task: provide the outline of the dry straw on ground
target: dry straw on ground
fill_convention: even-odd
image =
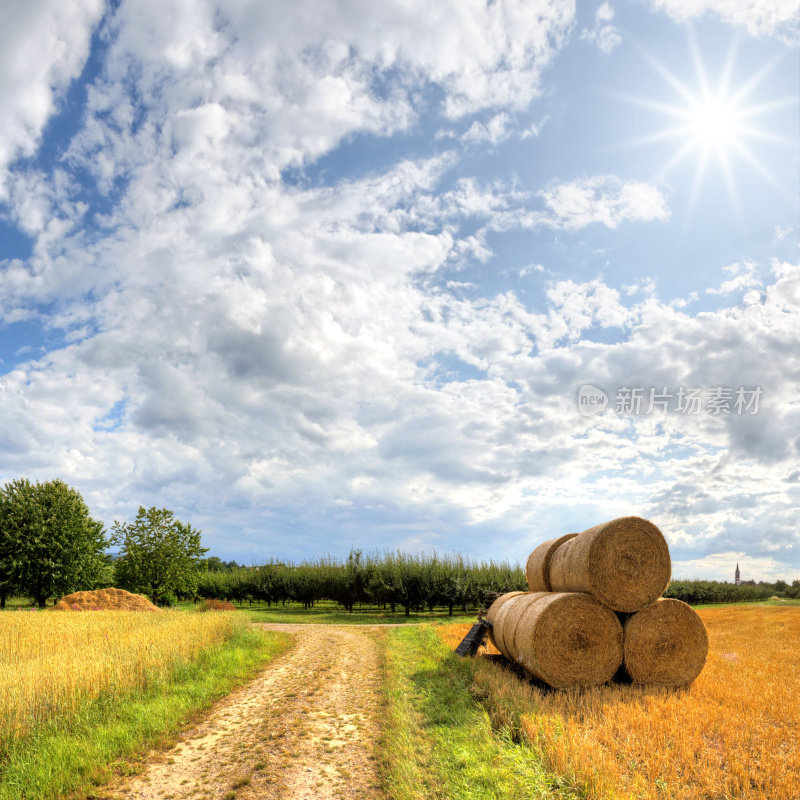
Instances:
[[[624,666],[630,677],[637,683],[673,687],[688,685],[699,675],[705,663],[708,651],[708,639],[704,624],[696,612],[688,605],[676,599],[661,599],[646,608],[628,617],[624,624]]]
[[[670,580],[671,566],[667,544],[660,530],[650,522],[638,517],[624,517],[591,528],[560,545],[552,556],[549,567],[549,577],[552,590],[558,592],[586,592],[592,595],[602,604],[617,611],[628,612],[637,611],[652,603],[663,594]]]
[[[709,800],[714,797],[735,800],[798,800],[800,793],[800,750],[797,745],[800,711],[800,607],[791,605],[769,606],[754,604],[697,609],[709,635],[709,652],[705,668],[689,687],[679,690],[635,684],[612,683],[589,689],[554,692],[524,681],[484,659],[476,659],[473,687],[493,719],[512,715],[521,729],[522,742],[528,742],[550,771],[564,778],[576,795],[591,800]],[[450,649],[456,646],[470,625],[439,626],[436,630]]]
[[[54,610],[77,611],[94,610],[161,611],[143,595],[131,593],[114,587],[91,591],[80,591],[63,597],[53,608]]]
[[[203,601],[196,609],[199,612],[222,611],[236,611],[236,608],[234,604],[226,600],[222,600],[214,598],[210,598]]]
[[[576,532],[558,538],[545,541],[532,551],[528,558],[526,565],[526,579],[531,592],[552,591],[549,575],[550,562],[555,551],[565,542],[577,536]]]
[[[505,602],[497,614],[494,629],[494,641],[506,656],[512,658],[534,677],[556,688],[598,685],[611,679],[621,664],[623,656],[622,627],[616,615],[586,594],[574,593],[550,593],[540,592],[514,597]]]

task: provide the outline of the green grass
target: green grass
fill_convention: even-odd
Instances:
[[[385,789],[391,800],[498,800],[508,798],[563,798],[576,796],[562,791],[556,795],[553,790],[561,781],[549,775],[530,748],[517,744],[507,735],[493,731],[488,715],[470,692],[474,674],[473,660],[458,658],[445,647],[430,626],[394,629],[388,633],[385,669],[386,722],[382,746],[382,759]]]
[[[356,607],[351,614],[333,601],[318,601],[313,608],[304,609],[301,603],[289,603],[285,605],[273,605],[269,609],[265,603],[241,604],[236,606],[250,613],[253,622],[291,623],[360,624],[402,624],[426,622],[442,622],[446,623],[475,621],[478,609],[465,613],[455,610],[453,616],[449,616],[447,609],[437,609],[433,612],[412,613],[406,618],[402,608],[398,608],[394,613],[379,606]]]
[[[69,792],[75,797],[91,797],[94,786],[104,783],[115,773],[135,771],[136,760],[152,747],[169,743],[182,726],[245,680],[291,644],[291,637],[281,633],[267,633],[245,628],[223,644],[209,649],[197,661],[176,670],[169,681],[152,687],[147,692],[88,703],[78,714],[43,725],[12,748],[6,761],[0,765],[0,800],[57,800]]]

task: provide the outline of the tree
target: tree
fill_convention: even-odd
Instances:
[[[201,558],[208,549],[201,546],[201,532],[176,519],[172,511],[153,507],[146,509],[140,506],[135,521],[131,523],[113,522],[112,542],[122,548],[115,565],[117,586],[131,591],[145,594],[156,604],[170,604],[177,595],[192,596],[196,591]]]
[[[2,528],[0,528],[0,610],[6,607],[6,599],[14,595],[16,590],[15,548],[12,546],[14,539],[5,535]]]
[[[224,565],[222,560],[219,557],[213,556],[205,560],[206,567],[209,572],[222,572],[224,569]]]
[[[102,523],[91,518],[88,508],[79,492],[60,480],[32,484],[28,479],[17,479],[6,484],[0,492],[0,604],[4,604],[6,595],[15,590],[29,596],[43,609],[48,598],[94,587],[102,575],[104,551],[108,543]]]

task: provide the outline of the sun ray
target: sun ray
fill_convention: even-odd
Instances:
[[[740,208],[734,173],[734,158],[745,163],[775,188],[779,184],[747,143],[758,141],[797,146],[797,140],[766,129],[758,121],[766,115],[799,103],[796,95],[755,103],[747,102],[782,58],[780,54],[766,63],[737,88],[733,86],[737,49],[734,42],[729,48],[716,81],[712,83],[695,35],[690,31],[689,45],[696,83],[692,90],[674,73],[648,51],[640,49],[645,58],[676,94],[678,102],[662,101],[653,98],[615,95],[627,102],[670,118],[678,123],[622,143],[622,147],[639,146],[675,139],[683,140],[657,173],[658,180],[665,180],[671,171],[688,160],[691,154],[697,154],[689,197],[689,212],[694,209],[712,162],[716,162],[727,187],[729,197],[739,216]]]

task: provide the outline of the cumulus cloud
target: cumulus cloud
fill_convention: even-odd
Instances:
[[[536,214],[531,218],[533,222],[553,227],[574,230],[598,222],[610,228],[616,228],[623,220],[648,221],[669,219],[669,212],[666,199],[660,190],[651,184],[637,181],[625,182],[615,176],[595,176],[553,185],[541,192],[547,211]]]
[[[742,580],[768,581],[773,582],[781,579],[789,582],[800,578],[800,571],[792,565],[770,557],[751,557],[744,551],[729,551],[710,554],[702,558],[686,560],[673,561],[673,574],[678,578],[698,578],[708,580],[733,581],[736,566],[739,565]]]
[[[755,520],[770,526],[753,544],[756,550],[793,541],[798,484],[790,479],[800,447],[785,431],[800,430],[795,399],[800,386],[797,340],[800,279],[793,263],[738,269],[720,286],[720,309],[693,313],[658,298],[647,283],[626,289],[601,276],[558,278],[544,256],[521,271],[541,288],[541,307],[532,307],[511,289],[474,291],[458,273],[465,263],[490,263],[493,234],[518,227],[562,231],[668,219],[667,198],[656,185],[605,175],[551,183],[540,191],[453,173],[455,153],[403,158],[348,179],[304,181],[302,170],[356,133],[390,137],[412,124],[422,104],[435,101],[444,116],[477,115],[501,137],[509,117],[538,91],[540,76],[572,24],[571,3],[335,4],[295,4],[290,11],[258,4],[122,3],[108,22],[108,48],[102,73],[90,88],[84,124],[53,174],[15,173],[11,198],[19,224],[35,239],[32,257],[2,265],[0,299],[6,320],[47,313],[46,324],[67,334],[65,345],[0,375],[1,477],[62,475],[80,487],[103,519],[122,518],[143,501],[189,511],[212,545],[235,541],[239,552],[270,552],[277,536],[286,555],[308,555],[315,531],[346,530],[347,545],[396,546],[398,529],[424,547],[457,532],[464,549],[479,553],[487,531],[505,531],[497,556],[519,557],[518,543],[534,529],[543,537],[628,512],[656,517],[685,559],[731,550],[718,537],[744,542]],[[584,381],[600,386],[763,386],[764,412],[752,417],[579,415],[574,396]],[[82,206],[73,175],[92,174],[102,200],[95,209]],[[595,342],[597,330],[615,330],[617,342]],[[736,289],[758,289],[758,297],[739,301]]]
[[[593,43],[603,54],[609,54],[621,43],[622,39],[618,31],[611,23],[614,16],[614,10],[608,2],[604,2],[595,13],[595,24],[591,29],[585,28],[581,31],[581,39]]]
[[[476,120],[465,133],[461,137],[463,141],[476,143],[487,141],[494,144],[507,136],[507,129],[510,119],[507,114],[503,113],[494,116],[486,123],[480,122]]]
[[[795,0],[652,0],[655,7],[662,9],[676,20],[682,22],[709,13],[715,13],[727,23],[745,28],[752,35],[766,35],[779,34],[793,41],[797,41],[800,30],[800,7]]]
[[[71,81],[79,75],[88,56],[91,34],[101,17],[104,7],[102,0],[79,0],[65,4],[54,0],[33,0],[23,3],[5,4],[0,13],[0,202],[7,200],[7,169],[10,163],[23,156],[30,156],[35,152],[45,125],[56,109]]]
[[[423,102],[417,86],[427,83],[443,90],[442,113],[452,119],[487,108],[523,109],[538,92],[541,72],[565,42],[575,10],[569,0],[512,0],[496,4],[453,2],[435,4],[398,2],[365,5],[357,2],[329,4],[294,3],[292,9],[255,3],[229,4],[161,2],[123,3],[108,25],[113,37],[104,81],[91,92],[90,105],[95,114],[74,153],[104,181],[152,154],[154,148],[179,147],[192,162],[211,146],[235,147],[258,141],[262,151],[261,172],[274,180],[285,166],[303,164],[322,155],[355,130],[387,135],[410,126]],[[144,109],[153,110],[152,120],[132,131],[131,121]],[[495,118],[495,128],[503,125],[501,116]]]

